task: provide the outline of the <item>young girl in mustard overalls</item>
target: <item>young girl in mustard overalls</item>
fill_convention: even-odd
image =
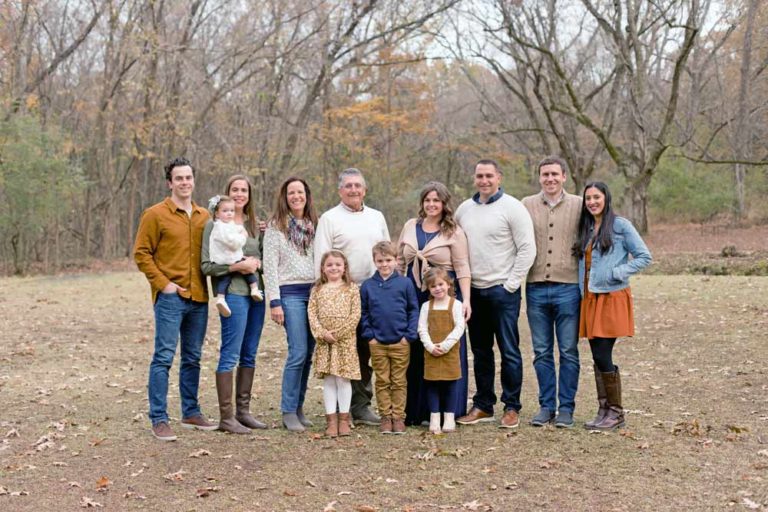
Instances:
[[[441,268],[432,268],[424,278],[431,296],[430,300],[422,305],[419,320],[418,331],[425,350],[424,359],[424,377],[427,396],[427,404],[430,411],[430,432],[436,434],[452,432],[456,429],[455,418],[456,396],[458,392],[458,382],[462,378],[458,343],[465,330],[465,326],[461,302],[454,298],[454,284],[447,271]],[[441,429],[441,413],[443,413],[443,421]]]

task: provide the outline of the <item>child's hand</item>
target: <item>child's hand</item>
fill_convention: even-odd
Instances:
[[[337,341],[333,332],[329,331],[325,331],[323,338],[326,342],[326,343],[331,344],[335,343]]]
[[[433,356],[438,357],[444,355],[445,353],[442,348],[440,344],[435,344],[433,349],[431,353]]]

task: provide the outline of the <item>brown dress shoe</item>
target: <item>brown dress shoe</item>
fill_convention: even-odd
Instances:
[[[406,432],[406,426],[404,420],[401,418],[393,418],[392,422],[393,424],[392,434],[405,434]]]
[[[218,425],[214,423],[210,422],[202,415],[198,415],[189,418],[185,418],[181,420],[181,425],[185,428],[209,431],[218,430]]]
[[[393,433],[393,426],[391,417],[382,416],[380,426],[380,434],[389,434]]]
[[[493,422],[494,418],[493,414],[490,414],[483,411],[476,407],[473,407],[468,414],[457,419],[456,422],[463,425],[472,425],[483,422]]]
[[[510,409],[505,412],[499,424],[499,428],[517,428],[519,425],[519,416],[516,410]]]

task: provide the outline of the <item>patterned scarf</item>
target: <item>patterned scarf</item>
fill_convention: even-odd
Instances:
[[[311,220],[307,219],[297,219],[291,215],[289,221],[287,238],[296,249],[302,254],[306,255],[313,242],[315,234],[314,226]]]

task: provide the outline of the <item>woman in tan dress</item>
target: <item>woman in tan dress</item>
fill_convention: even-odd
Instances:
[[[360,380],[360,369],[356,346],[356,330],[361,314],[361,309],[359,289],[350,279],[346,257],[341,251],[333,250],[323,254],[321,261],[321,276],[313,288],[309,298],[308,314],[311,331],[317,342],[313,362],[316,377],[324,379],[323,392],[327,423],[326,435],[330,437],[351,435],[349,416],[352,393],[351,380]]]
[[[463,231],[454,221],[451,194],[441,182],[430,181],[421,190],[418,217],[408,220],[401,231],[398,247],[401,274],[410,278],[416,287],[420,306],[431,298],[423,279],[430,268],[441,268],[446,270],[454,283],[455,296],[461,305],[465,322],[471,317],[470,296],[470,273],[467,240]],[[414,343],[411,347],[410,361],[407,374],[406,425],[419,425],[431,417],[427,403],[427,392],[424,383],[424,350]],[[456,387],[455,399],[456,403],[455,411],[458,417],[465,415],[468,396],[468,362],[466,337],[462,336],[457,347],[462,375]]]
[[[588,339],[594,362],[597,393],[599,406],[597,417],[584,425],[587,429],[609,431],[622,427],[625,423],[621,394],[621,380],[618,367],[613,364],[612,353],[617,337],[634,336],[633,302],[628,280],[631,276],[648,266],[651,262],[651,253],[630,221],[615,215],[611,207],[611,195],[607,186],[601,182],[588,183],[584,192],[582,209],[579,225],[579,237],[575,251],[579,258],[579,282],[582,294],[579,335]]]

